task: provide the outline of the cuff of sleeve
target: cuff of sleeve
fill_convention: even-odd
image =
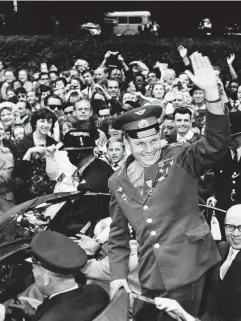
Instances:
[[[207,128],[218,129],[222,127],[220,125],[223,123],[227,123],[227,126],[229,126],[229,110],[227,106],[223,105],[224,109],[224,114],[220,115],[211,113],[211,112],[207,110],[206,125]],[[221,102],[217,103],[220,104],[220,103]]]

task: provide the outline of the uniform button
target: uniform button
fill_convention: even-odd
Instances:
[[[152,223],[152,219],[150,218],[148,218],[147,221],[148,224]]]
[[[231,182],[234,184],[236,184],[236,181]]]
[[[155,245],[154,243],[154,248],[157,249],[161,248],[160,247],[160,244],[156,243]]]
[[[146,205],[144,205],[143,208],[143,210],[148,210],[148,206]]]
[[[151,231],[151,236],[155,236],[156,235],[156,231]]]

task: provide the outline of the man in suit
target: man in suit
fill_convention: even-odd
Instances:
[[[214,190],[215,194],[208,199],[208,204],[226,211],[233,205],[241,203],[241,111],[240,111],[230,113],[231,141],[227,152],[222,159],[213,166],[214,180]],[[216,216],[219,222],[222,239],[225,239],[224,220],[224,213],[217,211]]]
[[[110,287],[111,299],[122,286],[130,292],[126,278],[128,273],[129,243],[129,237],[128,221],[136,233],[136,238],[139,244],[139,276],[143,294],[151,298],[163,295],[177,299],[186,308],[188,312],[197,315],[204,285],[205,274],[209,269],[220,261],[220,256],[205,219],[200,212],[198,204],[198,179],[206,169],[223,157],[226,152],[230,137],[229,118],[218,92],[214,71],[207,57],[195,52],[191,57],[194,75],[190,71],[186,71],[191,80],[197,85],[204,90],[207,103],[207,113],[206,134],[193,144],[176,144],[161,150],[161,143],[158,120],[162,112],[160,106],[144,106],[127,112],[117,118],[112,124],[112,128],[124,130],[132,151],[123,168],[113,174],[109,181],[109,186],[111,194],[110,209],[112,220],[109,241],[109,252],[110,268],[112,281]],[[148,304],[144,304],[142,308],[137,312],[136,320],[166,320],[166,315],[155,308],[151,309]]]
[[[36,313],[32,319],[34,321],[58,321],[62,320],[85,321],[93,320],[98,315],[102,312],[109,302],[108,294],[98,285],[78,285],[75,280],[75,275],[87,262],[87,256],[84,251],[74,242],[65,236],[57,232],[47,231],[42,231],[33,237],[31,244],[32,256],[29,260],[33,266],[33,273],[36,285],[41,293],[46,297],[42,304],[38,306]],[[4,320],[5,318],[0,311],[0,320]],[[2,312],[2,305],[0,310]]]
[[[64,136],[64,145],[57,151],[55,145],[47,149],[46,160],[46,171],[50,179],[56,182],[54,193],[75,191],[80,190],[84,195],[86,192],[99,193],[108,193],[108,179],[114,172],[110,165],[96,156],[94,150],[96,147],[96,141],[100,135],[93,119],[88,120],[82,120],[78,122],[78,128],[70,131]],[[72,208],[72,212],[68,220],[68,224],[62,225],[60,232],[66,235],[72,235],[77,233],[89,220],[92,224],[92,228],[96,224],[101,217],[100,209],[97,205],[97,196],[90,196],[82,195]],[[54,217],[57,212],[63,205],[63,203],[51,205],[45,212],[46,216]],[[109,215],[108,205],[109,197],[105,197],[101,204],[102,208],[102,213],[105,217]]]
[[[227,241],[221,242],[219,246],[220,253],[222,257],[222,261],[215,267],[212,279],[211,293],[209,295],[209,300],[206,311],[199,319],[203,321],[216,321],[220,320],[225,321],[236,321],[241,320],[241,272],[241,255],[240,251],[241,247],[241,205],[239,204],[231,207],[227,212],[225,220],[225,232]],[[173,318],[182,317],[187,321],[194,321],[195,319],[182,308],[176,301],[163,298],[156,298],[156,304],[159,309],[164,310],[168,309],[168,312]]]

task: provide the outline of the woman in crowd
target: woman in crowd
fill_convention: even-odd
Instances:
[[[25,136],[22,141],[19,142],[15,157],[14,180],[14,187],[16,198],[16,202],[20,203],[33,198],[37,196],[47,194],[53,191],[54,186],[48,177],[45,170],[46,165],[45,154],[46,147],[57,144],[57,142],[48,135],[53,129],[57,117],[47,108],[41,108],[33,113],[31,119],[31,125],[33,132],[30,134]]]
[[[13,196],[11,188],[12,180],[12,174],[14,166],[13,146],[10,141],[5,139],[5,129],[4,125],[2,121],[0,121],[0,215],[5,212],[11,209],[14,205]]]
[[[19,69],[18,75],[18,79],[21,83],[22,87],[28,92],[28,91],[32,90],[32,84],[30,80],[29,82],[29,76],[27,70],[23,69],[21,69],[20,71]]]
[[[14,118],[14,114],[13,109],[15,105],[13,103],[9,102],[6,102],[2,103],[2,108],[0,105],[0,121],[3,123],[5,130],[10,128],[11,129],[15,119]]]

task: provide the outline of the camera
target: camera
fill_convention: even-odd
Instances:
[[[183,88],[181,81],[178,81],[174,86],[175,88],[176,86],[178,90],[181,91]]]
[[[118,60],[119,53],[118,51],[112,52],[111,50],[110,55],[110,56],[107,60],[106,65],[112,67],[120,67],[120,62]]]

